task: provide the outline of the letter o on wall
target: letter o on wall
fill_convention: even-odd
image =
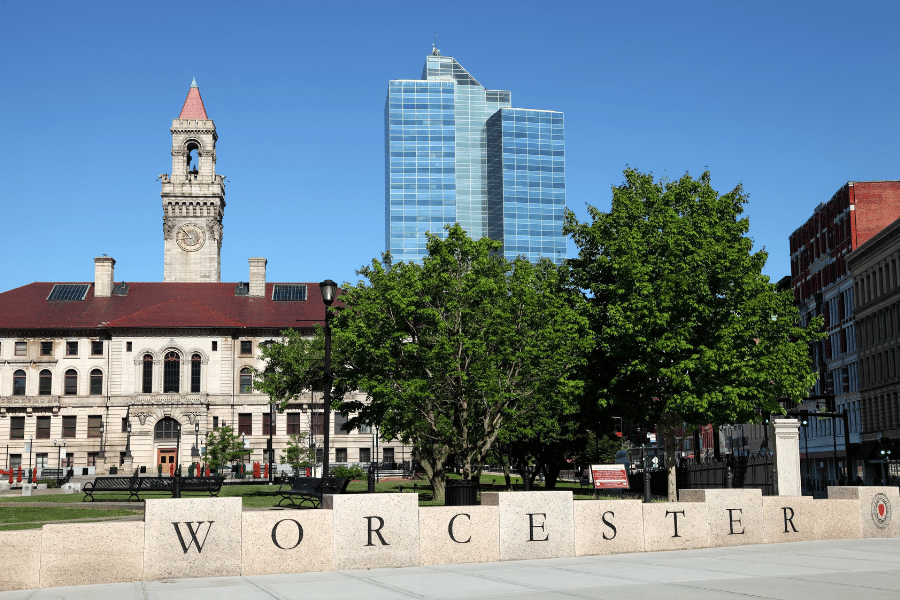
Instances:
[[[289,550],[297,547],[302,542],[303,536],[303,530],[301,525],[298,521],[291,519],[284,519],[277,522],[273,527],[271,535],[274,545],[281,549]],[[297,542],[293,546],[285,547],[278,543],[277,532],[279,525],[286,521],[292,522],[296,525],[298,532]]]

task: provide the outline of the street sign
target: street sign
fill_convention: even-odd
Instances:
[[[655,443],[657,440],[657,434],[655,433],[647,433],[647,438],[650,443]]]
[[[659,458],[656,456],[654,456],[651,461],[654,467],[657,467],[659,463]]]

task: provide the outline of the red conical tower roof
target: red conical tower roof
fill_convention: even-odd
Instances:
[[[178,119],[185,119],[208,120],[204,105],[195,79],[194,79]]]

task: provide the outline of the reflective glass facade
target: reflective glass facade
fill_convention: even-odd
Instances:
[[[566,247],[561,232],[561,216],[565,206],[565,196],[562,113],[510,109],[510,92],[486,89],[452,58],[435,55],[427,57],[421,80],[391,80],[385,108],[385,245],[396,261],[418,261],[425,255],[426,231],[444,236],[444,225],[458,222],[473,239],[488,236],[505,242],[505,254],[510,258],[522,254],[534,261],[540,254],[562,260]],[[554,223],[557,241],[548,227]],[[508,195],[510,204],[505,210]]]
[[[488,145],[488,205],[489,237],[504,241],[504,254],[509,260],[521,255],[534,263],[541,255],[561,263],[566,251],[566,241],[561,231],[566,204],[565,189],[564,118],[561,112],[511,108],[503,108],[490,118],[486,126]]]

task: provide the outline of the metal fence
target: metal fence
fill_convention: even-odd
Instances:
[[[777,481],[773,456],[730,456],[718,461],[713,459],[697,462],[689,461],[677,468],[677,488],[683,489],[750,488],[762,489],[762,496],[777,495]]]

